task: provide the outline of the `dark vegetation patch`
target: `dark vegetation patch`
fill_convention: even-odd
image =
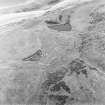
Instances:
[[[66,101],[68,97],[69,96],[61,95],[49,95],[49,99],[53,101],[55,101],[55,105],[65,105]]]
[[[59,82],[50,88],[51,91],[54,92],[59,92],[61,88],[65,90],[64,91],[70,94],[71,93],[70,89],[66,84],[64,81],[61,81]]]
[[[76,59],[73,60],[69,65],[70,71],[71,69],[71,74],[75,72],[78,76],[80,73],[81,73],[87,77],[88,75],[87,71],[87,67],[84,61],[81,59],[76,58]]]
[[[61,69],[57,71],[50,73],[47,74],[47,79],[43,82],[42,87],[44,90],[48,90],[52,84],[55,84],[60,81],[64,78],[67,72],[68,71],[64,68],[62,69]]]

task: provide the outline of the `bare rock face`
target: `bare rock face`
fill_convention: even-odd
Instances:
[[[85,3],[76,6],[71,9],[69,4],[67,9],[67,7],[63,7],[53,11],[47,11],[43,16],[35,17],[33,14],[35,12],[29,12],[33,15],[29,14],[28,13],[27,18],[12,23],[8,23],[0,27],[0,86],[1,84],[0,91],[0,105],[16,105],[20,104],[25,105],[83,105],[87,104],[94,105],[105,105],[105,91],[104,93],[105,87],[105,53],[105,33],[104,29],[105,21],[104,4],[97,2],[93,2],[89,3],[85,2]]]
[[[103,94],[101,93],[102,89],[99,81],[104,81],[104,77],[100,78],[99,79],[98,69],[93,67],[81,59],[79,58],[75,58],[75,59],[71,61],[68,65],[62,66],[60,66],[53,68],[48,67],[48,70],[46,71],[45,80],[42,84],[40,88],[41,89],[39,95],[40,99],[39,103],[43,105],[47,105],[45,104],[52,105],[59,105],[74,104],[74,105],[77,103],[85,104],[87,103],[91,104],[95,104],[98,102],[102,102],[103,104],[104,100],[104,99],[100,98],[103,97],[104,93],[103,91]],[[35,103],[34,99],[33,101],[33,105]],[[104,87],[104,84],[101,86]],[[34,97],[35,99],[35,94]],[[100,95],[99,93],[100,91]],[[97,95],[98,93],[98,97]],[[32,100],[31,98],[30,100]],[[100,87],[97,87],[98,86]]]

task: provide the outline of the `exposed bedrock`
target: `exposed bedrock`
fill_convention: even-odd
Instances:
[[[0,75],[0,105],[10,104],[11,105],[21,104],[24,105],[74,105],[78,104],[82,105],[89,104],[95,105],[96,104],[101,105],[99,104],[105,105],[105,74],[104,76],[105,68],[105,40],[105,36],[104,29],[105,21],[104,14],[94,13],[89,16],[93,19],[88,20],[89,24],[85,31],[78,31],[72,27],[71,20],[71,15],[68,11],[66,15],[66,10],[58,15],[53,15],[55,17],[51,18],[50,15],[46,20],[45,18],[46,16],[39,17],[41,21],[34,21],[34,19],[28,19],[12,24],[8,24],[1,28],[0,47],[0,73],[3,75]],[[67,25],[71,27],[63,27]],[[82,20],[79,25],[83,22]]]
[[[104,89],[104,85],[103,83],[101,88],[100,82],[98,81],[103,81],[104,83],[104,77],[103,75],[100,79],[99,76],[97,68],[93,67],[81,59],[79,58],[77,58],[73,60],[67,65],[63,66],[59,66],[58,68],[49,68],[44,75],[46,77],[42,80],[44,80],[40,86],[39,98],[37,99],[40,99],[39,103],[43,105],[49,104],[52,105],[65,105],[66,103],[71,104],[75,104],[79,102],[82,104],[84,103],[84,104],[88,103],[93,104],[98,103],[96,102],[104,103],[104,92],[102,93],[103,90]],[[35,95],[29,100],[30,103],[30,101],[34,104],[35,102]],[[54,71],[52,70],[54,69]],[[102,96],[103,98],[101,98]],[[33,102],[32,101],[33,99]]]

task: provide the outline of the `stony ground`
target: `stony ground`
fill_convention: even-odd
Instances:
[[[104,61],[105,55],[105,39],[104,41],[105,35],[104,27],[105,21],[105,15],[103,11],[102,14],[99,10],[103,8],[103,5],[97,6],[94,9],[92,5],[89,7],[93,10],[89,12],[87,9],[87,3],[86,6],[86,10],[85,9],[85,3],[81,9],[82,4],[72,9],[68,8],[61,10],[58,15],[59,10],[51,12],[37,18],[35,17],[24,19],[16,22],[10,23],[0,27],[0,85],[0,105],[105,105],[105,91],[104,93],[105,86],[105,59]],[[81,13],[81,18],[77,18],[76,22],[71,22],[73,18],[70,17],[80,17]],[[83,30],[75,25],[80,25],[80,23],[82,27],[86,27]],[[77,14],[76,10],[79,10],[80,8],[79,15]],[[86,15],[85,11],[88,11]]]

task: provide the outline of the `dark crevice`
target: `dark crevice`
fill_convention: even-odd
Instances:
[[[22,59],[24,61],[40,61],[40,60],[42,56],[42,51],[40,49],[36,51],[36,52],[29,56]]]
[[[47,27],[57,31],[71,31],[72,27],[71,29],[71,25],[70,25],[66,23],[67,24],[60,24],[49,26]]]
[[[48,5],[53,5],[58,3],[62,1],[60,0],[51,0],[49,3],[48,1]]]
[[[62,21],[63,16],[61,15],[59,15],[59,20]]]
[[[59,83],[64,90],[68,93],[71,93],[70,88],[66,85],[67,84],[63,81]]]
[[[49,25],[55,25],[60,24],[56,21],[46,20],[45,22]]]
[[[88,74],[86,69],[85,69],[81,71],[87,78],[88,76]]]

